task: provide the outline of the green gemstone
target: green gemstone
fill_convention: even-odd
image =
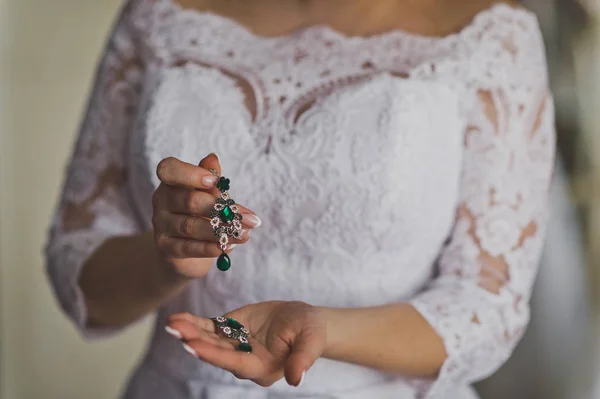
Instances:
[[[246,343],[240,343],[240,344],[238,347],[239,350],[250,353],[251,351],[252,353],[252,347],[250,344]]]
[[[232,318],[227,318],[227,322],[228,326],[234,329],[238,330],[244,327],[243,326],[243,325],[234,319]]]
[[[229,190],[230,186],[230,180],[224,177],[221,177],[217,183],[216,186],[221,192],[225,192],[225,191]]]
[[[217,268],[222,271],[226,271],[230,268],[231,264],[231,261],[227,253],[224,252],[218,257],[217,262]]]
[[[235,214],[232,209],[228,206],[227,206],[223,208],[220,214],[220,217],[222,221],[226,223],[231,221],[235,218]]]

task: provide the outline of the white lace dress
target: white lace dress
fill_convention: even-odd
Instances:
[[[238,246],[232,254],[233,269],[224,273],[215,269],[158,310],[157,326],[146,356],[135,373],[125,395],[126,399],[333,398],[466,398],[474,395],[468,385],[493,373],[506,360],[525,329],[529,316],[528,303],[543,241],[554,152],[553,105],[548,91],[544,50],[537,22],[531,13],[500,4],[483,11],[460,33],[437,39],[397,31],[364,38],[346,36],[326,26],[312,26],[289,35],[267,38],[257,36],[232,20],[213,14],[183,9],[169,0],[133,0],[126,3],[109,43],[67,175],[63,197],[58,208],[47,247],[48,271],[62,306],[86,336],[104,336],[114,331],[86,327],[86,308],[76,279],[86,258],[108,237],[140,233],[151,228],[151,196],[158,183],[155,173],[157,162],[170,155],[195,164],[209,152],[218,154],[234,198],[258,213],[263,222],[248,244]],[[163,328],[166,315],[184,311],[211,317],[247,304],[276,299],[303,301],[321,306],[360,307],[407,301],[416,307],[445,341],[448,357],[436,381],[405,378],[327,359],[318,359],[299,390],[280,381],[266,390],[189,356]]]

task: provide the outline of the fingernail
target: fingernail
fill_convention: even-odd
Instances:
[[[168,326],[165,326],[165,329],[167,333],[178,339],[181,339],[182,337],[181,333],[179,331],[172,328]]]
[[[212,155],[216,157],[218,162],[219,158],[214,152],[211,152],[209,155],[209,156]]]
[[[202,184],[206,187],[214,187],[218,180],[219,179],[215,176],[209,175],[202,177]]]
[[[262,222],[259,217],[254,214],[244,214],[243,216],[243,220],[245,220],[249,226],[253,227],[257,227],[261,225],[263,223]]]
[[[195,357],[197,357],[198,356],[195,350],[188,345],[184,343],[183,346],[184,349],[189,353]]]
[[[244,229],[243,229],[240,235],[240,239],[243,240],[248,239],[250,236],[250,230]]]
[[[230,244],[228,247],[228,249],[232,249],[238,245],[236,244]]]
[[[297,387],[301,387],[305,380],[306,373],[306,369],[305,371],[303,371],[300,382],[299,383],[297,386]]]

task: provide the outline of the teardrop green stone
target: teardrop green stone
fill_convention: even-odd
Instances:
[[[250,344],[246,343],[240,343],[240,345],[238,347],[240,350],[248,353],[252,352],[252,346]]]
[[[231,264],[231,261],[227,253],[223,252],[222,253],[218,258],[216,264],[218,269],[222,271],[226,271],[230,268]]]
[[[220,214],[220,217],[222,221],[226,223],[231,221],[234,219],[235,215],[235,214],[232,209],[228,206],[227,206],[223,208]]]
[[[227,323],[229,327],[239,330],[239,329],[243,328],[243,325],[236,320],[232,318],[227,318]]]

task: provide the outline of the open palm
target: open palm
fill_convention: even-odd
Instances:
[[[168,330],[186,344],[189,351],[204,361],[231,372],[238,378],[251,380],[262,386],[269,386],[284,377],[290,385],[299,385],[305,371],[309,369],[324,350],[326,341],[326,325],[323,315],[317,308],[302,302],[292,302],[272,301],[244,306],[223,316],[232,317],[244,325],[250,331],[249,342],[252,347],[252,352],[248,353],[238,350],[239,341],[228,338],[217,328],[212,320],[195,316],[188,313],[176,314],[169,317],[167,324]]]

